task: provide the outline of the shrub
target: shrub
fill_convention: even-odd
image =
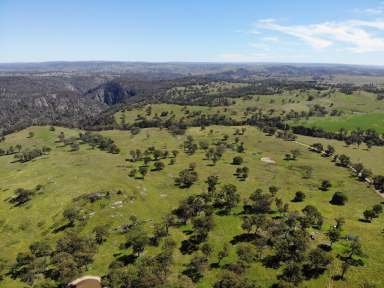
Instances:
[[[235,165],[241,165],[243,161],[243,158],[239,156],[237,156],[233,158],[232,164]]]
[[[364,211],[363,214],[365,220],[369,222],[371,222],[373,218],[377,217],[377,215],[372,209],[368,209]]]
[[[319,189],[323,191],[328,191],[328,190],[332,185],[329,180],[323,180]]]
[[[330,202],[331,204],[336,205],[345,205],[345,204],[348,200],[347,196],[344,193],[340,192],[335,192]]]
[[[300,191],[297,191],[293,200],[291,201],[296,202],[302,202],[305,198],[306,196],[304,195],[306,194]]]
[[[198,177],[198,175],[196,171],[188,169],[185,169],[179,172],[179,178],[178,176],[175,180],[175,185],[182,188],[187,188],[191,186],[192,186],[193,183],[197,181]]]
[[[383,212],[383,208],[381,204],[378,204],[374,205],[372,209],[377,215],[382,213]]]

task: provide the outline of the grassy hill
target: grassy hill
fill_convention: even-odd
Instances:
[[[335,132],[341,129],[345,129],[349,131],[355,130],[359,128],[365,130],[369,129],[373,129],[380,133],[384,133],[384,113],[366,113],[368,114],[355,115],[351,115],[339,117],[314,117],[309,120],[302,121],[303,126],[312,127],[317,127],[329,131]]]
[[[344,142],[335,140],[316,138],[304,136],[298,136],[298,141],[306,144],[311,145],[315,143],[321,143],[324,145],[331,145],[341,154],[345,154],[352,158],[351,159],[353,163],[361,163],[370,168],[376,174],[383,174],[384,170],[383,166],[380,161],[377,160],[382,158],[384,151],[383,147],[376,147],[368,148],[363,145],[359,148],[355,145],[347,146]]]
[[[115,114],[115,119],[117,123],[133,124],[139,120],[144,118],[151,119],[156,115],[161,120],[173,119],[178,121],[182,120],[187,123],[203,114],[208,116],[219,115],[238,120],[244,120],[253,112],[261,110],[265,113],[274,116],[280,116],[286,119],[289,124],[293,126],[302,125],[308,127],[315,127],[333,132],[343,128],[349,131],[359,128],[364,129],[375,129],[379,134],[383,132],[383,121],[384,101],[378,100],[375,94],[362,91],[357,91],[350,95],[345,94],[339,91],[330,90],[318,91],[309,89],[304,91],[298,90],[284,91],[280,93],[268,95],[249,95],[241,97],[227,98],[229,102],[227,106],[187,106],[165,103],[146,105],[132,109],[123,110]],[[183,97],[189,97],[188,90],[184,92]],[[326,114],[320,114],[319,110],[326,111]],[[307,113],[304,116],[300,113]],[[179,88],[180,92],[184,89]]]
[[[380,286],[384,285],[381,273],[384,262],[383,236],[381,232],[384,224],[383,216],[369,223],[359,221],[364,210],[382,201],[381,197],[363,183],[351,178],[350,172],[335,165],[330,161],[298,144],[266,136],[255,128],[247,127],[244,135],[238,136],[245,146],[245,152],[240,154],[244,160],[243,166],[249,167],[249,177],[243,182],[234,175],[236,167],[230,163],[240,153],[227,149],[220,160],[213,167],[210,160],[205,160],[205,150],[199,149],[191,156],[183,152],[183,146],[186,136],[173,136],[167,131],[153,128],[141,129],[140,133],[133,136],[127,131],[103,131],[98,134],[111,138],[120,149],[120,154],[110,154],[82,142],[77,152],[57,141],[59,133],[63,131],[66,137],[77,137],[80,131],[58,127],[53,131],[47,127],[32,127],[6,137],[5,141],[0,143],[0,149],[19,144],[26,148],[47,146],[52,149],[49,153],[25,163],[16,162],[13,155],[0,156],[0,258],[5,260],[8,266],[13,264],[18,252],[27,251],[30,244],[37,240],[45,240],[53,246],[66,232],[73,230],[82,235],[92,235],[94,227],[105,224],[110,232],[106,241],[99,246],[92,262],[82,274],[105,275],[111,262],[131,254],[133,250],[121,246],[126,240],[126,235],[120,232],[121,226],[129,223],[132,215],[143,221],[145,229],[151,234],[155,223],[161,223],[163,217],[178,206],[180,201],[191,195],[199,194],[207,189],[206,178],[211,175],[217,175],[219,179],[218,187],[228,184],[235,184],[242,200],[247,199],[258,187],[266,191],[272,185],[280,188],[276,195],[288,204],[290,211],[299,211],[307,205],[315,205],[324,217],[324,224],[320,230],[308,229],[317,236],[308,244],[312,248],[328,242],[325,233],[336,217],[345,217],[346,223],[342,235],[359,235],[365,255],[362,259],[365,266],[350,268],[344,281],[334,281],[331,277],[340,272],[342,262],[336,256],[343,251],[343,241],[337,242],[330,253],[335,256],[332,267],[318,278],[306,281],[303,287],[322,287],[329,284],[333,287],[358,287],[365,278]],[[224,243],[228,243],[243,232],[241,225],[242,204],[240,202],[229,215],[213,214],[214,227],[209,233],[207,241],[214,248],[207,262],[212,263],[218,262],[217,255]],[[170,165],[171,157],[162,160],[166,166],[160,171],[153,171],[153,161],[148,162],[150,172],[142,179],[127,176],[131,170],[143,165],[143,161],[129,162],[131,149],[145,149],[153,145],[160,150],[179,151],[174,164]],[[184,226],[170,228],[170,234],[177,244],[169,278],[176,279],[196,252],[190,255],[180,252],[182,241],[188,239],[188,231],[193,227],[189,223]],[[199,128],[189,128],[186,133],[194,138],[197,144],[202,139],[211,145],[228,135],[228,143],[235,141],[234,133],[237,127],[210,126],[203,130]],[[268,287],[276,282],[276,277],[283,269],[266,268],[259,260],[247,267],[245,274],[256,281],[263,287]],[[190,163],[195,163],[199,179],[189,188],[182,189],[173,185],[180,170],[187,168]],[[27,203],[18,206],[9,202],[17,188],[34,189],[38,184],[43,186]],[[218,267],[205,270],[203,279],[196,283],[196,287],[211,287],[223,272]],[[78,208],[84,218],[73,227],[69,227],[62,214],[64,210],[71,207]],[[345,206],[336,206],[328,203],[335,191],[345,192],[349,200]],[[220,263],[221,267],[237,260],[237,244],[229,244],[229,255]],[[6,276],[0,287],[26,287],[24,283]],[[93,202],[87,201],[84,195],[110,191],[109,196]],[[368,154],[362,148],[344,150],[353,158],[365,158]],[[171,107],[175,114],[181,113],[180,106],[153,106],[153,112],[159,113]],[[297,148],[301,152],[296,161],[284,160],[286,154]],[[143,255],[154,255],[159,252],[159,247],[148,245],[144,251]],[[306,195],[304,202],[291,202],[297,191],[303,191]],[[329,191],[320,191],[319,186],[324,179],[330,180],[332,186]],[[140,112],[133,111],[126,114],[126,121],[132,121]],[[313,173],[308,179],[304,178],[306,167],[313,167]],[[384,156],[382,148],[374,151],[376,159]],[[319,142],[316,138],[304,137],[308,143]],[[260,161],[265,156],[276,163]],[[274,204],[271,217],[278,216]],[[202,108],[210,111],[224,108]],[[368,160],[367,165],[372,164],[374,160]],[[336,150],[345,148],[336,145]]]

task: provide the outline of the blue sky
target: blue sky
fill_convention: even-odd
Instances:
[[[179,0],[108,0],[0,0],[0,62],[33,62],[63,60],[67,61],[86,60],[153,61],[273,62],[349,63],[358,64],[373,64],[384,65],[384,2],[364,0],[321,0],[316,1],[304,0],[204,0],[185,1]]]

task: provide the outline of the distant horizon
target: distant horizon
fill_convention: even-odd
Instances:
[[[156,61],[134,60],[69,60],[50,60],[48,61],[37,61],[15,62],[0,62],[0,65],[22,65],[51,64],[60,63],[64,64],[79,63],[105,63],[128,64],[168,64],[203,64],[240,65],[315,65],[320,66],[324,65],[335,66],[353,66],[380,67],[384,68],[384,64],[366,64],[348,63],[326,62],[289,62],[259,61],[251,62],[253,61],[245,62],[205,61]]]

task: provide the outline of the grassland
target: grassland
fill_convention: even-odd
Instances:
[[[313,117],[308,120],[301,121],[295,122],[302,125],[309,127],[315,127],[320,128],[324,130],[333,132],[338,131],[343,128],[348,131],[355,130],[359,128],[364,130],[371,129],[375,130],[379,133],[384,133],[384,113],[366,113],[368,114],[354,115],[350,115],[339,117]]]
[[[328,144],[333,146],[338,154],[344,154],[350,156],[353,163],[362,163],[366,167],[372,170],[373,174],[384,174],[384,167],[381,160],[384,154],[384,150],[383,147],[373,147],[368,149],[364,144],[359,147],[355,145],[348,146],[344,142],[335,140],[326,139],[309,137],[305,136],[298,136],[297,140],[302,143],[309,145],[316,143],[321,143],[326,146]]]
[[[282,116],[292,111],[299,112],[308,112],[317,105],[324,107],[329,113],[334,110],[338,111],[343,114],[340,116],[334,116],[318,117],[314,116],[288,121],[292,125],[303,125],[309,127],[318,127],[328,131],[335,131],[341,128],[352,130],[357,128],[368,129],[373,129],[380,133],[384,132],[383,124],[384,118],[384,101],[377,100],[376,95],[362,91],[355,92],[349,95],[336,91],[327,90],[322,92],[311,90],[301,91],[297,90],[294,90],[272,95],[250,95],[246,97],[231,99],[232,104],[225,107],[189,106],[185,107],[181,105],[169,104],[157,104],[147,105],[137,109],[121,111],[115,114],[115,121],[120,124],[125,117],[125,123],[132,124],[140,117],[145,117],[149,119],[155,115],[159,116],[163,113],[168,112],[167,116],[159,117],[164,120],[172,117],[178,121],[182,119],[186,122],[196,116],[194,113],[202,113],[208,115],[219,114],[238,120],[246,119],[248,110],[262,109],[263,111],[276,116]],[[151,116],[146,114],[146,109],[151,106],[152,112]]]
[[[56,142],[59,132],[63,131],[66,136],[76,136],[79,131],[56,127],[56,131],[50,131],[48,127],[32,127],[6,137],[0,147],[19,144],[26,147],[47,145],[53,149],[49,154],[26,163],[14,162],[13,156],[0,156],[0,257],[12,264],[18,252],[27,250],[29,244],[38,239],[46,239],[53,245],[63,232],[54,233],[55,228],[63,224],[62,213],[64,209],[76,204],[73,199],[83,194],[101,191],[122,191],[121,195],[114,193],[111,198],[82,207],[90,216],[81,233],[90,233],[95,226],[101,223],[109,226],[112,232],[107,241],[101,245],[87,274],[105,274],[110,263],[115,257],[130,253],[119,248],[126,238],[115,230],[121,225],[129,222],[129,216],[134,215],[146,222],[148,230],[188,195],[198,193],[206,189],[205,179],[210,175],[219,175],[220,185],[234,183],[245,200],[257,187],[266,190],[272,185],[280,186],[279,197],[290,203],[290,210],[299,210],[309,204],[315,205],[325,217],[324,232],[336,217],[346,217],[345,233],[361,236],[365,254],[364,267],[352,268],[345,281],[332,281],[331,276],[340,269],[340,263],[337,259],[331,270],[319,278],[305,283],[305,287],[324,287],[331,283],[332,287],[357,287],[363,279],[368,279],[380,286],[384,285],[382,273],[384,251],[382,230],[384,223],[384,216],[369,224],[358,221],[364,210],[382,200],[378,195],[364,184],[351,178],[350,173],[294,142],[288,142],[266,136],[254,128],[248,126],[245,135],[240,136],[246,148],[243,158],[250,169],[249,178],[245,181],[238,181],[233,174],[235,169],[231,162],[236,153],[228,150],[215,166],[210,166],[201,150],[190,157],[181,151],[185,136],[172,136],[166,130],[154,129],[142,129],[138,135],[133,136],[128,132],[114,130],[99,132],[105,136],[112,138],[121,150],[120,154],[115,155],[91,148],[85,144],[81,145],[79,151],[70,152],[68,147]],[[136,164],[127,161],[130,149],[144,149],[150,146],[169,150],[176,149],[180,151],[175,165],[167,165],[163,171],[151,172],[143,179],[128,178],[128,173]],[[241,233],[240,220],[235,214],[242,209],[238,207],[231,216],[215,216],[215,228],[210,232],[208,241],[214,246],[214,252],[208,261],[217,262],[217,252],[236,235]],[[211,143],[227,134],[233,139],[234,127],[211,126],[205,129],[191,128],[186,133],[197,139],[208,139]],[[39,184],[43,185],[43,193],[36,196],[24,206],[14,207],[7,201],[17,188],[32,188]],[[175,188],[174,179],[178,173],[192,162],[196,163],[199,179],[190,189]],[[265,288],[274,283],[278,270],[268,269],[256,262],[249,270],[249,276],[257,280]],[[338,207],[328,204],[334,191],[344,191],[350,199],[347,205]],[[219,273],[219,268],[207,271],[196,287],[211,287]],[[176,252],[172,275],[181,272],[191,256]],[[182,232],[189,227],[172,228],[171,235],[179,243],[188,237]],[[293,149],[299,149],[302,155],[295,161],[284,161],[284,155]],[[334,185],[329,192],[321,192],[318,188],[322,179],[329,179]],[[294,193],[299,190],[305,192],[307,197],[303,203],[291,203]],[[6,278],[0,285],[2,287],[25,287],[22,283]],[[365,151],[346,148],[350,156],[365,158]],[[303,169],[306,165],[314,168],[312,178],[303,179]],[[223,264],[236,260],[235,247],[231,247],[230,256],[223,260]],[[321,233],[310,245],[314,246],[327,240]],[[263,157],[271,157],[277,164],[270,164],[259,161]],[[377,148],[373,157],[384,157],[384,151]],[[153,253],[159,248],[149,247],[145,253]],[[304,142],[319,141],[305,136]],[[162,110],[162,106],[153,106],[153,111]],[[343,248],[336,243],[334,251],[339,251]],[[27,137],[32,130],[34,137]],[[366,165],[373,164],[374,158]]]

